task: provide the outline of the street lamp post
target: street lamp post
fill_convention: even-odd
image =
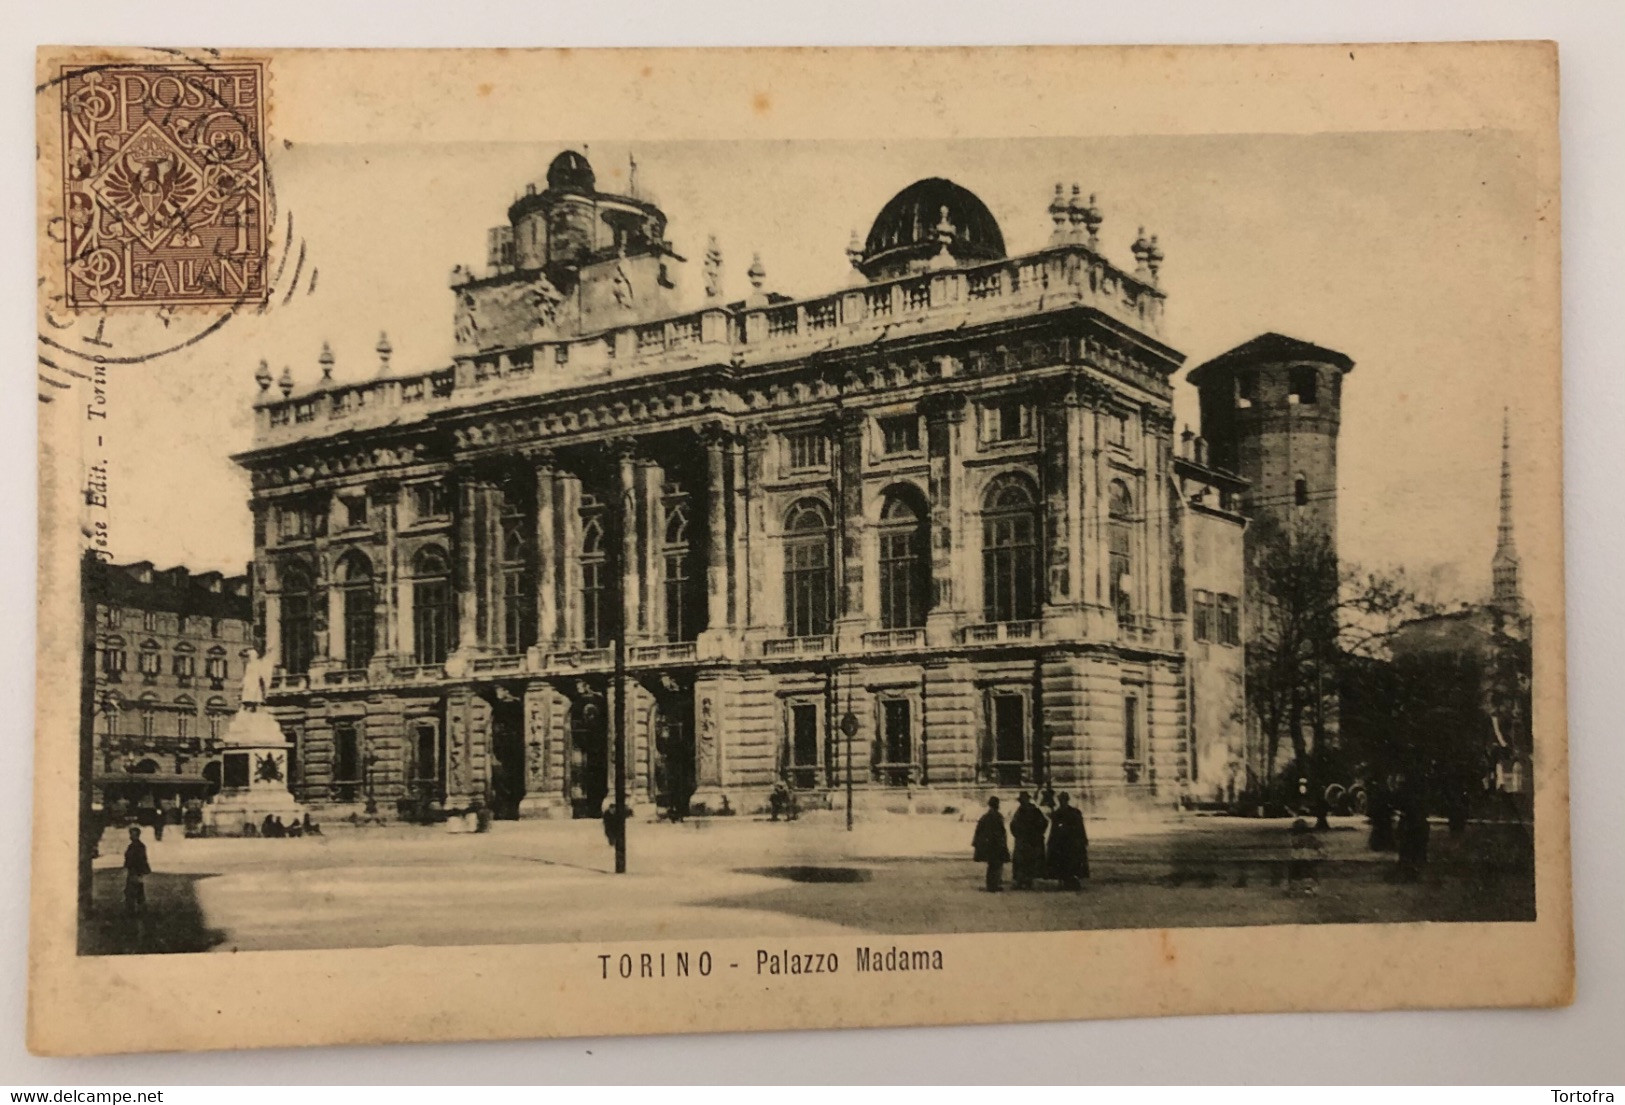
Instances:
[[[854,823],[853,806],[853,740],[859,728],[857,717],[852,710],[850,672],[847,684],[847,698],[846,709],[840,723],[840,727],[845,739],[846,780],[845,778],[846,804],[845,818],[847,831],[852,831]]]

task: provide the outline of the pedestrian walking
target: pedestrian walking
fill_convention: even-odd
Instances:
[[[996,796],[988,798],[987,811],[978,822],[973,838],[973,861],[986,864],[986,891],[991,892],[1002,892],[1003,867],[1010,858],[1010,851],[1003,816],[999,813],[1000,803]]]
[[[1088,842],[1082,810],[1070,804],[1069,794],[1062,792],[1057,797],[1057,807],[1051,819],[1048,848],[1048,876],[1057,879],[1064,888],[1078,890],[1082,888],[1082,880],[1089,877],[1087,850]]]
[[[130,842],[125,851],[123,868],[126,876],[124,897],[126,910],[132,917],[145,915],[146,905],[144,880],[151,872],[146,847],[142,841],[140,827],[133,825],[128,829]]]
[[[1019,890],[1032,890],[1034,880],[1043,873],[1045,864],[1045,839],[1048,822],[1041,809],[1032,803],[1030,794],[1022,791],[1018,797],[1018,808],[1011,818],[1010,829],[1014,842],[1012,861],[1012,888]]]

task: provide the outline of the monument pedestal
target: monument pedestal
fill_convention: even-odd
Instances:
[[[246,825],[252,825],[257,833],[267,816],[279,817],[286,826],[303,818],[305,810],[288,789],[288,744],[281,728],[270,715],[245,707],[234,716],[229,727],[222,755],[222,791],[204,810],[205,822],[221,833],[241,833]]]

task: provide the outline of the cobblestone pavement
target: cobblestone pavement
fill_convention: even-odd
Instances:
[[[1286,821],[1209,817],[1089,823],[1092,877],[1080,893],[1041,883],[1040,891],[986,895],[980,867],[969,861],[972,823],[956,815],[876,816],[847,833],[838,815],[819,814],[788,824],[741,818],[670,824],[635,821],[629,832],[629,874],[612,875],[612,853],[597,822],[541,821],[497,823],[487,835],[405,826],[329,826],[322,837],[278,840],[217,838],[150,841],[149,919],[140,929],[121,914],[121,849],[109,847],[97,862],[95,913],[83,932],[82,948],[95,953],[759,937],[849,933],[922,933],[1302,923],[1529,919],[1535,908],[1526,837],[1514,826],[1474,823],[1458,838],[1435,826],[1428,868],[1418,883],[1397,882],[1392,855],[1368,851],[1363,824],[1335,819],[1302,869],[1287,870],[1293,853]]]

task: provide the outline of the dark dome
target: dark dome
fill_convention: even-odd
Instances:
[[[870,229],[865,246],[863,264],[869,274],[893,261],[905,261],[917,254],[928,257],[938,252],[937,229],[945,210],[955,234],[949,250],[958,261],[998,260],[1006,256],[1003,236],[993,215],[977,196],[960,185],[943,178],[927,178],[907,186],[884,205]]]
[[[575,150],[565,150],[556,156],[549,166],[546,177],[548,188],[555,191],[567,191],[591,193],[595,190],[595,174],[585,156]]]

